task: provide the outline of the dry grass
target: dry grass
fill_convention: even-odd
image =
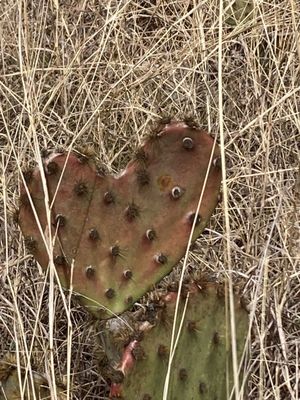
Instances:
[[[63,301],[59,290],[47,282],[33,260],[26,255],[19,230],[13,223],[13,211],[17,203],[21,169],[38,161],[42,148],[77,147],[83,143],[94,147],[100,160],[113,172],[120,170],[147,132],[149,124],[161,115],[170,115],[178,119],[193,115],[200,125],[217,135],[226,159],[226,176],[223,183],[224,203],[215,212],[206,235],[202,235],[188,260],[192,267],[210,271],[218,276],[230,275],[233,283],[241,285],[252,304],[251,323],[252,327],[247,368],[249,379],[247,399],[299,399],[300,349],[300,273],[299,266],[300,190],[299,171],[300,43],[300,9],[298,0],[254,0],[252,11],[245,20],[234,21],[230,1],[220,2],[216,0],[160,0],[50,1],[2,0],[0,14],[0,97],[0,147],[1,151],[0,230],[0,352],[15,351],[19,359],[24,358],[30,374],[31,368],[46,373],[55,400],[54,378],[70,384],[72,399],[105,399],[105,384],[97,368],[97,352],[90,317],[79,305]]]

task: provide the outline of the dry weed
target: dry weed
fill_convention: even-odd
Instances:
[[[245,17],[228,19],[236,1],[198,0],[108,0],[100,1],[2,0],[0,14],[0,147],[1,151],[0,230],[0,352],[14,351],[26,360],[29,380],[33,369],[47,376],[54,400],[56,379],[68,385],[70,399],[105,399],[105,384],[97,368],[97,350],[90,318],[84,310],[47,281],[33,260],[26,253],[19,230],[12,220],[17,203],[21,169],[38,161],[43,148],[78,148],[82,144],[94,146],[98,159],[113,173],[123,167],[148,130],[148,126],[158,117],[169,115],[179,119],[192,115],[200,125],[216,135],[221,143],[226,167],[223,184],[224,202],[216,211],[208,230],[197,242],[189,256],[189,267],[213,272],[218,277],[229,275],[233,283],[241,286],[252,305],[251,322],[246,370],[248,395],[235,396],[241,399],[299,399],[300,274],[299,266],[300,190],[299,183],[300,29],[300,9],[298,0],[253,1]]]

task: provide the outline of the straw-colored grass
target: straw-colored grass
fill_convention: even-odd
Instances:
[[[192,115],[199,125],[215,135],[222,148],[224,177],[223,184],[223,202],[216,210],[205,235],[200,238],[187,260],[191,268],[208,271],[220,278],[229,276],[232,285],[239,285],[251,303],[249,344],[246,364],[248,373],[247,394],[236,395],[235,399],[300,399],[300,271],[299,266],[300,230],[300,184],[299,171],[300,113],[300,6],[297,0],[244,1],[190,0],[35,0],[2,0],[0,10],[0,259],[0,356],[10,351],[16,353],[17,366],[25,365],[29,381],[34,370],[43,373],[49,382],[52,398],[56,398],[55,382],[62,382],[68,387],[69,399],[105,399],[107,395],[105,381],[101,378],[97,364],[98,349],[89,314],[68,296],[64,298],[52,278],[49,282],[25,249],[19,229],[13,222],[13,213],[18,201],[20,170],[40,161],[40,151],[45,148],[77,148],[83,144],[94,148],[99,159],[114,173],[123,168],[155,119],[167,115],[180,119]],[[237,5],[247,5],[244,15]]]

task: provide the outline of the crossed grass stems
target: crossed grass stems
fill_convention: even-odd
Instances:
[[[91,349],[94,335],[85,311],[75,307],[69,294],[65,296],[59,286],[55,286],[55,269],[50,267],[48,281],[29,268],[18,230],[13,225],[10,218],[18,196],[16,171],[33,158],[41,165],[40,148],[61,146],[71,151],[80,142],[93,144],[102,161],[114,173],[125,164],[134,146],[140,144],[148,123],[162,114],[170,114],[182,119],[192,110],[201,126],[218,133],[217,139],[221,146],[223,167],[223,202],[213,217],[208,235],[203,236],[193,252],[185,255],[184,264],[200,265],[203,269],[229,278],[229,285],[242,283],[252,304],[250,323],[253,333],[248,363],[249,391],[248,398],[261,399],[298,398],[299,384],[296,372],[299,361],[298,314],[299,274],[297,252],[300,189],[296,187],[297,161],[297,141],[299,137],[299,33],[299,8],[295,0],[260,3],[254,1],[253,15],[228,28],[225,18],[227,3],[223,3],[223,13],[219,1],[201,2],[188,8],[185,1],[158,5],[151,1],[145,1],[143,7],[137,2],[109,2],[102,8],[92,1],[77,9],[70,3],[59,4],[48,2],[37,4],[21,1],[12,6],[9,1],[5,2],[0,22],[3,32],[2,54],[3,70],[0,88],[3,100],[0,105],[1,117],[2,169],[1,212],[4,229],[0,233],[4,249],[1,253],[1,273],[6,284],[1,287],[1,337],[9,339],[1,341],[1,351],[6,351],[8,343],[15,342],[18,368],[25,355],[28,379],[32,379],[32,366],[39,365],[47,374],[52,397],[56,399],[55,378],[64,376],[70,397],[81,399],[99,395],[104,398],[104,384],[96,369]],[[73,357],[78,348],[82,348],[81,357]],[[235,398],[242,398],[235,384]],[[163,396],[166,400],[168,375]],[[39,16],[30,14],[34,7]],[[231,330],[235,321],[231,314]],[[176,342],[175,330],[171,341]],[[170,357],[168,374],[172,367]]]

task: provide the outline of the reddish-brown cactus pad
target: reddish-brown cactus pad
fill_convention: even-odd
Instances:
[[[93,161],[87,161],[72,154],[54,154],[45,161],[45,173],[50,200],[52,230],[58,234],[54,247],[54,258],[62,284],[68,288],[71,275],[73,291],[79,293],[82,301],[90,310],[101,317],[121,313],[171,270],[185,253],[194,219],[196,219],[193,240],[202,232],[217,203],[221,179],[221,172],[218,160],[220,156],[218,147],[209,135],[182,122],[173,122],[163,126],[145,142],[133,161],[129,163],[124,171],[116,177],[98,175]],[[30,237],[38,243],[32,252],[43,268],[47,269],[48,259],[30,204],[22,200],[19,220],[24,237]],[[43,186],[41,182],[40,172],[36,170],[27,185],[43,231],[47,228]],[[195,214],[201,194],[202,198],[199,215]],[[25,187],[22,187],[22,198],[26,197]]]

